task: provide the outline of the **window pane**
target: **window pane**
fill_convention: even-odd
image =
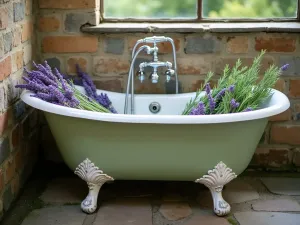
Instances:
[[[197,0],[104,0],[104,17],[107,18],[141,18],[139,19],[146,18],[154,19],[165,18],[197,18]]]
[[[203,0],[203,17],[214,18],[295,18],[297,14],[297,0]]]

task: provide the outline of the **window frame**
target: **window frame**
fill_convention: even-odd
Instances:
[[[100,23],[141,23],[145,22],[162,23],[179,23],[177,22],[184,23],[212,23],[212,22],[216,23],[233,22],[233,23],[240,22],[300,22],[300,0],[297,0],[297,14],[295,18],[229,18],[217,18],[219,19],[211,18],[203,18],[202,15],[202,0],[197,0],[197,18],[190,19],[162,18],[157,19],[153,18],[142,19],[140,18],[105,18],[104,15],[104,0],[100,0]]]

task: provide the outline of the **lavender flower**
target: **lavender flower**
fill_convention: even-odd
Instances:
[[[219,100],[220,98],[224,97],[225,93],[227,89],[228,88],[223,88],[215,97],[215,101]]]
[[[29,78],[35,78],[41,80],[44,84],[48,85],[52,85],[57,87],[57,83],[54,81],[50,79],[50,78],[40,71],[33,71],[31,72],[29,71],[25,68],[26,73],[28,74]]]
[[[97,94],[97,90],[91,78],[85,73],[81,70],[78,64],[76,64],[76,69],[79,77],[81,77],[82,83],[82,84],[84,87],[88,97],[97,101],[99,104],[108,109],[113,113],[117,113],[117,112],[112,105],[112,104],[107,95],[102,93],[99,95]]]
[[[96,98],[97,102],[104,106],[104,107],[108,109],[113,113],[117,113],[117,112],[112,105],[112,104],[110,100],[107,95],[108,94],[105,94],[101,93],[101,94],[96,96]]]
[[[30,81],[26,84],[21,84],[14,86],[17,88],[21,88],[29,90],[33,92],[38,93],[36,92],[48,93],[48,90],[46,86],[41,86],[43,85],[39,84],[36,82],[29,80]]]
[[[83,85],[85,89],[87,96],[93,99],[95,99],[95,95],[91,88],[91,86],[89,86],[87,82],[85,81],[87,80],[82,80]]]
[[[244,110],[242,111],[245,112],[253,111],[253,108],[249,107],[248,107]]]
[[[200,101],[197,107],[193,109],[190,113],[190,115],[205,115],[205,107],[204,103]]]
[[[110,104],[111,106],[111,102],[108,97],[107,94],[100,93],[102,94],[98,95],[96,99],[97,99],[99,103],[105,107],[109,107]]]
[[[240,103],[238,102],[233,98],[232,100],[231,98],[230,104],[232,109],[235,109],[239,107]]]
[[[290,64],[286,64],[284,65],[279,69],[282,71],[286,71],[288,69],[289,65]]]
[[[42,93],[38,92],[40,93],[36,93],[35,95],[30,95],[33,97],[35,97],[51,103],[56,102],[56,98],[52,95],[50,94]]]
[[[235,88],[235,85],[229,85],[231,86],[227,89],[231,92],[234,92]]]
[[[96,93],[96,88],[93,82],[88,75],[81,70],[78,64],[76,64],[76,69],[79,76],[80,78],[81,76],[82,80],[86,80],[85,81],[90,87],[93,92]]]
[[[51,68],[45,60],[45,63],[46,67],[45,67],[41,64],[36,64],[34,61],[33,63],[36,68],[46,76],[50,79],[55,82],[57,81],[56,77],[53,74]]]
[[[211,92],[211,88],[209,83],[207,83],[205,87],[205,90],[208,96]]]

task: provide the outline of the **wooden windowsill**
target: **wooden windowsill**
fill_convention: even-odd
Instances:
[[[88,26],[82,27],[82,32],[93,33],[135,33],[139,32],[142,33],[183,33],[201,33],[205,32],[218,33],[235,33],[258,32],[274,32],[295,33],[300,32],[300,22],[233,22],[227,23],[223,22],[221,23],[103,23],[99,25],[95,26]]]

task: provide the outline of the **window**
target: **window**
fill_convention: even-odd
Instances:
[[[191,22],[202,21],[243,21],[247,20],[264,21],[278,20],[281,21],[295,21],[299,19],[298,12],[298,0],[101,0],[101,10],[102,20],[107,22],[112,21],[124,22],[133,21],[168,21],[166,22],[183,21]]]

